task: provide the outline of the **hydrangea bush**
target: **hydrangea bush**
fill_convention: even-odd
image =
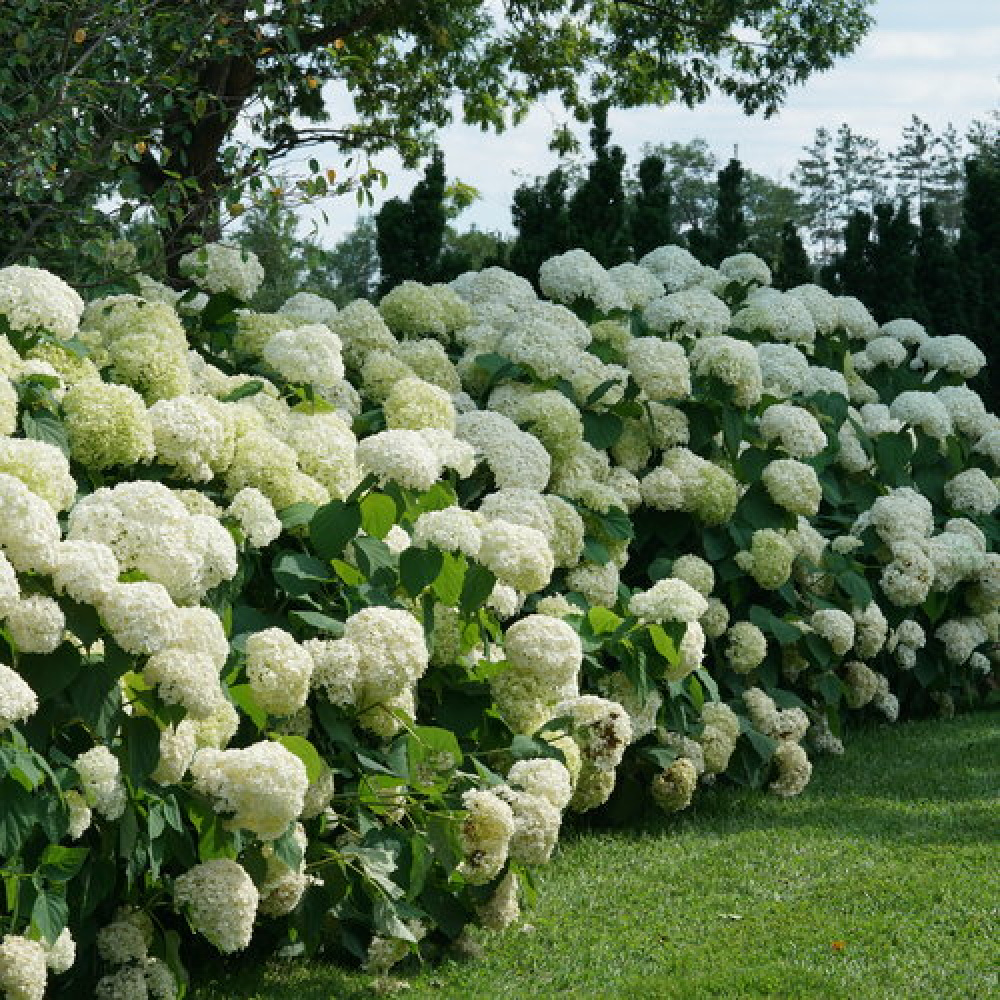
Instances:
[[[776,292],[764,262],[743,253],[709,269],[675,246],[607,271],[581,250],[547,261],[540,274],[541,299],[527,281],[494,267],[442,285],[401,284],[377,306],[296,295],[273,315],[246,308],[263,274],[255,258],[211,245],[186,261],[195,286],[182,295],[141,277],[136,292],[88,302],[44,270],[0,269],[0,856],[6,892],[0,923],[0,987],[14,1000],[51,995],[174,998],[186,992],[186,960],[201,947],[238,953],[253,939],[286,952],[351,957],[376,974],[461,936],[472,923],[501,929],[515,920],[533,869],[551,858],[566,812],[683,810],[704,784],[725,779],[795,796],[809,783],[812,755],[841,751],[844,713],[948,712],[981,696],[997,657],[1000,591],[997,520],[1000,422],[965,383],[985,361],[964,337],[931,338],[911,319],[878,326],[861,303],[811,286]]]

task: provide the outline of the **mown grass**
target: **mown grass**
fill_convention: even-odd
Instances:
[[[992,998],[1000,994],[1000,714],[996,712],[854,732],[844,757],[819,761],[807,792],[790,802],[728,787],[702,792],[691,811],[637,830],[572,834],[540,876],[538,904],[524,916],[530,927],[483,937],[484,955],[477,961],[449,961],[415,971],[403,996],[411,1000],[433,998],[696,998],[851,998],[855,1000]],[[371,977],[318,963],[271,963],[255,970],[236,960],[194,978],[192,995],[202,1000],[324,1000],[373,996]]]

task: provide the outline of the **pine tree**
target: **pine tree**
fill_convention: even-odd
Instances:
[[[842,236],[838,216],[837,189],[832,147],[832,136],[828,129],[822,127],[816,130],[813,145],[804,149],[806,156],[799,160],[794,176],[804,195],[804,200],[811,214],[810,235],[819,246],[819,257],[822,264],[830,264]]]
[[[918,294],[922,304],[922,315],[918,317],[934,335],[967,334],[968,328],[965,306],[965,299],[958,259],[954,250],[949,244],[939,220],[935,206],[927,204],[920,214],[920,229],[916,245],[915,275]]]
[[[512,206],[512,218],[517,235],[510,249],[510,268],[535,283],[540,265],[551,256],[567,251],[571,246],[566,194],[568,183],[563,168],[555,168],[545,179],[537,178],[534,183],[519,186],[514,192]]]
[[[383,294],[404,280],[431,282],[437,279],[439,261],[447,220],[445,204],[446,178],[444,158],[440,151],[435,151],[422,179],[415,185],[407,202],[395,197],[387,201],[376,215],[377,247],[380,260],[381,279],[380,288]]]
[[[854,210],[861,208],[871,211],[876,203],[884,198],[886,192],[884,178],[885,158],[877,141],[853,131],[848,124],[844,123],[838,127],[833,152],[836,210],[840,218],[845,221]]]
[[[934,206],[943,232],[949,241],[956,240],[960,231],[965,177],[962,139],[953,125],[949,124],[938,138],[937,147],[930,166],[929,185],[931,202]]]
[[[773,285],[780,290],[787,290],[802,284],[813,283],[814,277],[811,262],[794,223],[786,221],[782,227],[780,248],[773,272]]]
[[[745,250],[748,234],[743,205],[743,181],[745,172],[739,160],[734,157],[718,175],[718,195],[713,234],[715,265],[724,258]]]
[[[931,183],[934,158],[938,143],[930,124],[913,114],[910,124],[904,127],[902,144],[892,156],[896,169],[897,193],[913,205],[919,214],[932,191]]]
[[[899,317],[911,317],[920,320],[920,303],[916,294],[915,271],[915,249],[918,232],[910,219],[910,207],[905,198],[896,208],[888,201],[875,206],[875,238],[871,245],[872,285],[867,298],[862,299],[880,324]]]
[[[629,247],[629,235],[626,198],[623,179],[626,156],[618,146],[609,146],[611,135],[607,122],[608,102],[598,102],[592,110],[593,124],[590,135],[593,158],[587,169],[587,176],[570,197],[568,213],[572,244],[586,250],[605,266],[612,266],[626,259]]]
[[[669,179],[666,174],[666,162],[659,155],[648,155],[640,162],[638,168],[639,189],[634,196],[630,222],[631,240],[634,257],[638,259],[657,247],[676,242],[672,212],[672,191]]]

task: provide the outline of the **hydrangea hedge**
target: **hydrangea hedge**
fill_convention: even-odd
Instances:
[[[185,961],[201,947],[236,953],[253,937],[285,952],[353,957],[375,973],[462,935],[470,922],[500,928],[515,920],[533,867],[550,859],[566,811],[681,809],[718,777],[794,796],[808,784],[811,754],[838,751],[845,712],[950,711],[983,695],[997,651],[1000,557],[996,553],[1000,421],[964,383],[985,361],[964,337],[932,337],[907,318],[878,327],[862,304],[808,285],[780,294],[761,260],[743,253],[709,269],[673,245],[607,271],[579,250],[542,265],[539,298],[527,281],[495,268],[431,287],[405,282],[375,306],[360,300],[343,309],[304,292],[270,315],[245,309],[262,276],[257,260],[216,244],[185,261],[196,287],[182,296],[144,277],[135,292],[86,303],[56,276],[28,267],[0,269],[0,854],[6,896],[0,919],[0,986],[10,1000],[95,993],[99,998],[174,998],[186,991]]]

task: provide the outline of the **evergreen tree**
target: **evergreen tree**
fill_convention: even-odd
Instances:
[[[743,181],[745,172],[739,160],[734,157],[718,175],[718,198],[714,223],[714,264],[745,249],[748,237],[748,233],[743,205]]]
[[[697,227],[704,230],[710,226],[717,199],[716,173],[717,161],[704,139],[697,138],[685,143],[673,142],[669,144],[647,144],[642,148],[645,156],[653,155],[661,157],[666,165],[666,174],[672,194],[672,207],[673,223],[678,231]]]
[[[989,392],[991,399],[1000,388],[997,367],[1000,363],[1000,333],[997,322],[1000,311],[1000,238],[1000,160],[991,159],[988,147],[986,155],[966,160],[966,189],[963,204],[962,232],[956,248],[963,280],[969,335],[986,355],[988,363],[980,382],[984,392]]]
[[[545,179],[537,178],[534,183],[521,185],[513,192],[512,217],[517,236],[510,248],[510,269],[534,282],[537,281],[538,269],[547,258],[570,249],[571,245],[566,197],[567,183],[565,172],[560,168],[555,168]]]
[[[938,142],[930,125],[916,115],[912,115],[910,124],[904,127],[902,144],[892,156],[895,166],[897,193],[912,203],[919,214],[932,191],[932,173]]]
[[[960,230],[965,177],[962,139],[951,123],[939,136],[936,150],[930,166],[929,185],[931,202],[934,206],[941,227],[949,242],[957,239]]]
[[[885,158],[877,141],[853,131],[848,124],[844,123],[839,126],[833,148],[833,156],[836,208],[839,217],[845,221],[855,209],[862,208],[871,211],[876,203],[886,195],[884,176]]]
[[[810,260],[794,223],[787,220],[782,227],[780,249],[773,270],[773,284],[777,289],[784,290],[815,281]]]
[[[934,335],[967,334],[968,328],[965,307],[965,299],[958,259],[954,250],[949,244],[939,220],[935,206],[926,204],[920,215],[920,229],[916,245],[915,273],[917,290],[922,304],[922,314],[920,318]]]
[[[640,163],[638,169],[639,188],[633,200],[630,224],[632,249],[637,260],[657,247],[676,242],[672,212],[672,190],[666,171],[666,161],[660,156],[653,154],[645,157]]]
[[[856,210],[849,218],[844,231],[844,249],[820,270],[823,284],[836,294],[851,295],[868,304],[874,284],[872,264],[872,244],[871,240],[872,216],[862,210]]]
[[[838,214],[837,189],[832,144],[833,138],[828,129],[822,127],[816,130],[813,145],[805,148],[805,156],[798,161],[795,178],[804,194],[804,199],[811,216],[810,236],[819,246],[819,256],[821,263],[825,265],[831,262],[841,236]]]
[[[886,201],[875,206],[875,238],[871,245],[872,285],[867,298],[862,299],[880,324],[899,316],[921,319],[921,305],[916,293],[915,272],[915,249],[918,231],[910,219],[910,207],[905,199],[896,207]]]
[[[607,122],[608,102],[598,102],[592,112],[591,146],[594,156],[587,169],[587,176],[570,197],[568,214],[572,244],[588,251],[603,265],[612,266],[625,260],[628,256],[629,238],[626,197],[624,188],[623,175],[626,159],[624,152],[618,146],[609,146],[611,135]]]
[[[439,262],[447,219],[445,204],[446,178],[443,153],[435,151],[422,179],[415,186],[407,202],[397,198],[388,200],[376,215],[376,243],[380,260],[381,280],[380,287],[383,294],[404,280],[431,282],[437,279]]]
[[[718,263],[716,256],[716,241],[698,225],[693,225],[683,236],[690,252],[703,264],[711,264]]]

